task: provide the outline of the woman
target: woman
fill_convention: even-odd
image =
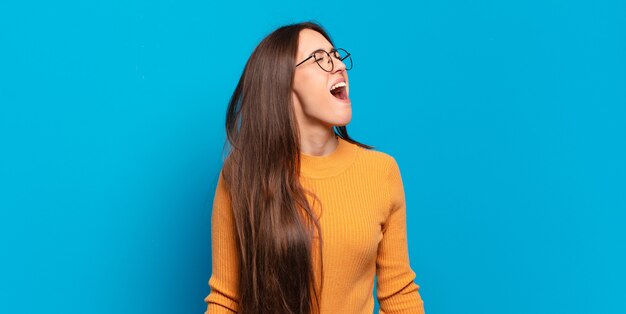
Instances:
[[[206,297],[208,313],[372,313],[374,280],[377,275],[377,295],[382,313],[423,313],[423,304],[408,260],[404,190],[395,158],[349,138],[346,127],[352,116],[347,72],[352,66],[350,55],[344,49],[335,49],[328,34],[316,23],[300,23],[279,28],[262,40],[250,57],[230,101],[226,120],[227,138],[232,148],[224,162],[217,184],[212,213],[212,273],[209,283],[212,292]]]

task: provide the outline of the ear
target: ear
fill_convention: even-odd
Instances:
[[[296,119],[297,120],[301,119],[304,115],[304,108],[303,108],[301,99],[297,92],[294,90],[292,90],[291,93],[292,100],[292,104],[293,108],[292,109]]]
[[[302,111],[302,107],[299,95],[298,94],[295,90],[292,89],[291,93],[292,101],[294,107],[294,111]]]

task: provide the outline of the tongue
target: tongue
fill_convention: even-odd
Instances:
[[[345,88],[343,87],[341,87],[336,89],[332,91],[331,90],[331,94],[335,97],[339,99],[345,99],[345,92],[344,94]]]

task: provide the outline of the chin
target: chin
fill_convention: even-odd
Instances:
[[[346,119],[341,119],[343,120],[336,121],[334,125],[339,127],[348,125],[349,124],[351,120],[351,116]]]

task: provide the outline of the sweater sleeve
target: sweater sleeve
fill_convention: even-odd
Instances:
[[[215,193],[211,218],[212,268],[212,274],[208,282],[211,290],[209,294],[205,299],[207,306],[207,310],[205,314],[237,313],[238,303],[239,262],[237,252],[235,221],[231,206],[230,197],[221,172],[220,173]]]
[[[406,223],[406,210],[404,190],[399,168],[393,157],[387,175],[390,201],[388,214],[382,228],[383,237],[379,245],[377,260],[377,296],[380,307],[379,313],[383,314],[400,313],[423,314],[425,309],[419,291],[420,286],[414,283],[415,275],[410,266],[409,261]]]

